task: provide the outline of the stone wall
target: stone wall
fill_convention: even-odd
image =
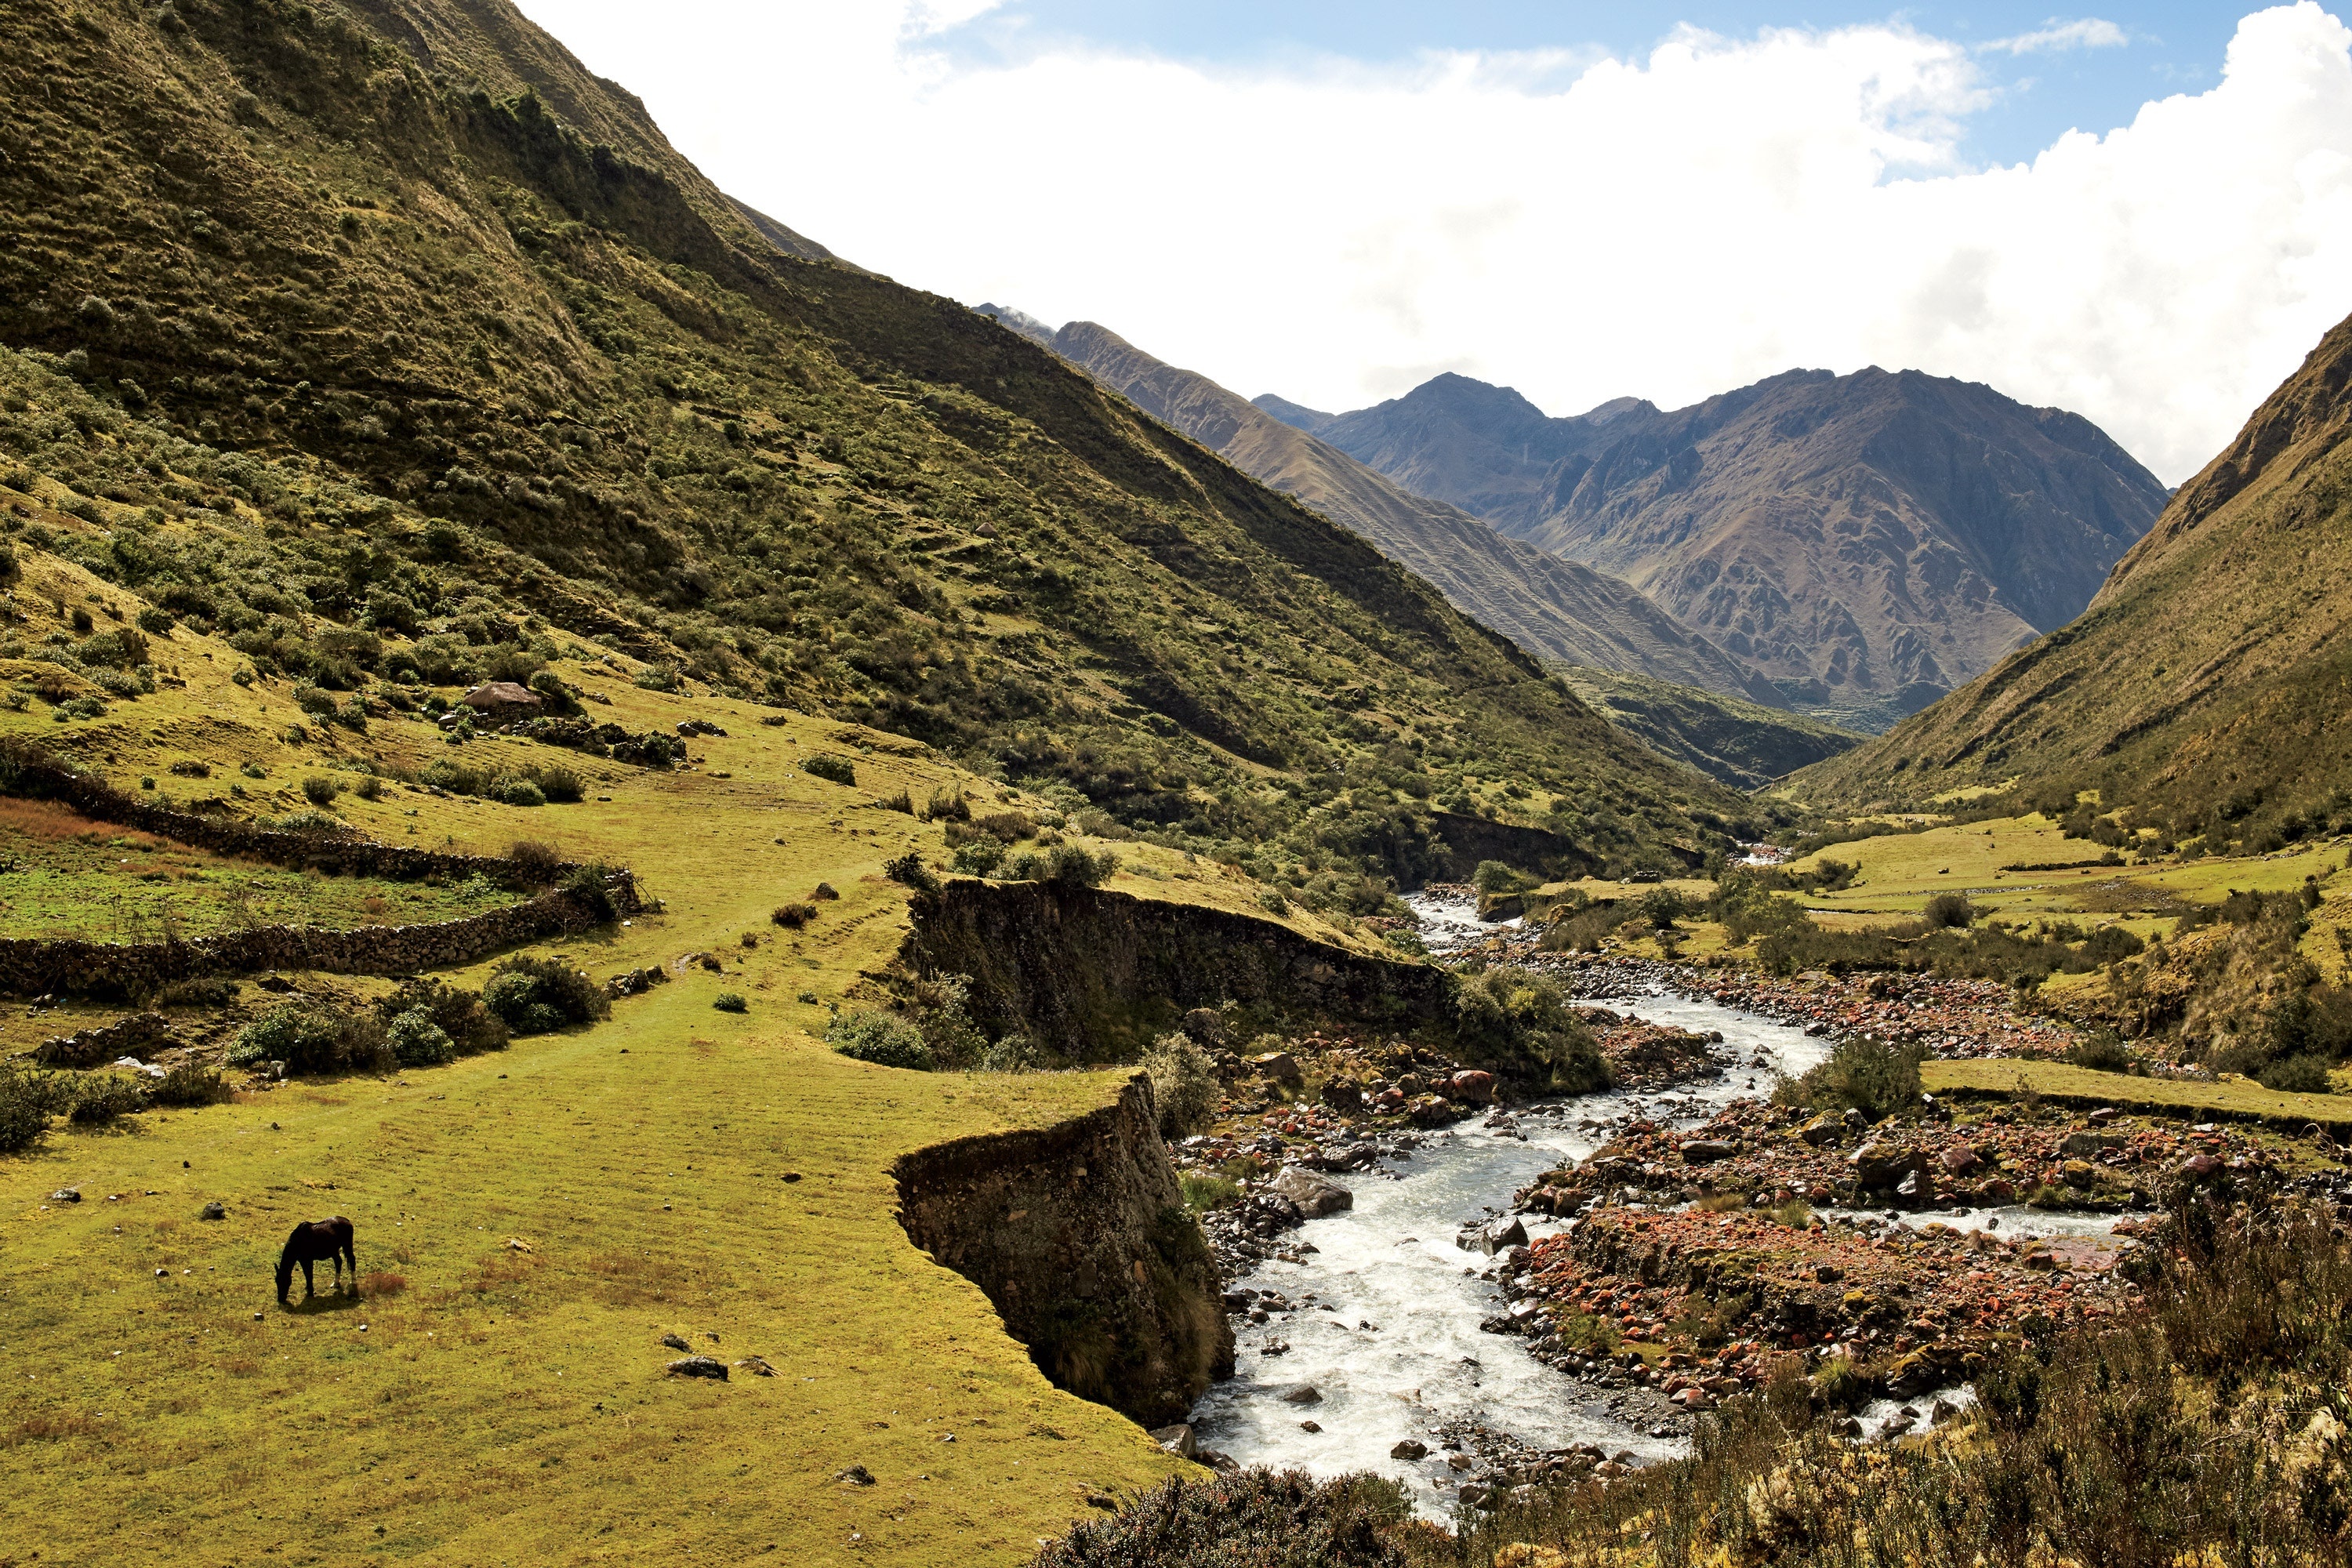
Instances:
[[[1174,1029],[1185,1010],[1238,1003],[1247,1027],[1269,1027],[1285,1021],[1410,1033],[1452,1026],[1448,975],[1429,964],[1359,954],[1313,940],[1271,920],[1051,882],[995,882],[959,878],[913,901],[914,928],[903,955],[918,973],[970,975],[971,1013],[991,1037],[1017,1030],[1081,1060],[1128,1058],[1156,1034]]]
[[[1231,1375],[1234,1351],[1215,1267],[1196,1223],[1183,1207],[1175,1171],[1158,1132],[1149,1081],[1139,1074],[1109,1107],[1048,1128],[965,1138],[906,1155],[893,1167],[900,1198],[899,1221],[915,1245],[980,1287],[1009,1331],[1055,1386],[1118,1410],[1149,1428],[1181,1421],[1213,1378]]]
[[[268,829],[242,820],[178,810],[79,773],[48,759],[26,742],[0,743],[0,793],[54,800],[92,818],[155,834],[219,854],[247,858],[290,868],[410,881],[435,876],[461,879],[478,874],[505,885],[556,879],[575,868],[568,864],[547,868],[527,867],[507,858],[457,854],[375,842],[351,830],[302,834]]]
[[[184,942],[130,944],[39,939],[0,940],[0,994],[14,996],[75,995],[108,999],[143,994],[172,982],[208,975],[291,970],[354,974],[403,975],[471,963],[506,948],[593,929],[608,921],[611,912],[559,888],[518,904],[445,922],[344,929],[281,925]],[[605,882],[613,913],[633,914],[641,907],[627,873],[612,873]]]

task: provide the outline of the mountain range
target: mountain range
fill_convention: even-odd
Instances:
[[[2166,502],[2162,484],[2087,420],[2060,410],[2030,408],[1978,384],[1874,367],[1848,375],[1795,370],[1675,412],[1622,397],[1576,416],[1551,418],[1515,391],[1447,374],[1377,406],[1330,416],[1269,395],[1256,405],[1359,459],[1415,493],[1451,502],[1514,537],[1625,579],[1773,682],[1796,705],[1874,729],[1917,708],[2077,614]]]
[[[2177,492],[2151,528],[2123,559],[2082,616],[1868,745],[1808,771],[1798,783],[1809,799],[1860,803],[1885,797],[1923,800],[1958,787],[2019,783],[2060,808],[2087,789],[2174,839],[2265,850],[2311,833],[2352,826],[2352,799],[2342,783],[2352,765],[2352,656],[2341,636],[2352,609],[2352,320],[2330,331],[2296,372],[2258,408],[2231,445]]]

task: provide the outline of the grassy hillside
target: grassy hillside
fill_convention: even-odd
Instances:
[[[1288,858],[1413,878],[1427,851],[1427,802],[1603,824],[1605,856],[1710,837],[1739,802],[1622,739],[1521,656],[1355,537],[1145,419],[1040,348],[958,306],[835,263],[787,254],[672,152],[635,103],[499,4],[356,8],[196,4],[135,15],[25,6],[6,72],[0,186],[16,241],[0,260],[0,338],[18,347],[0,441],[42,492],[112,533],[92,567],[124,585],[180,586],[186,612],[270,649],[247,656],[347,690],[384,673],[318,650],[330,628],[441,637],[474,605],[517,612],[724,692],[822,711],[938,744],[983,770],[1061,787],[1066,804],[1228,855],[1278,842]],[[258,510],[261,537],[194,561],[121,536],[211,515],[225,499]]]
[[[1732,787],[1751,790],[1856,744],[1863,737],[1813,719],[1672,683],[1613,670],[1563,665],[1559,672],[1591,707],[1666,755],[1675,756]]]
[[[2352,822],[2352,800],[2341,787],[2352,750],[2345,698],[2352,674],[2337,634],[2352,598],[2352,551],[2347,551],[2347,428],[2352,428],[2352,321],[2335,328],[2208,468],[2185,485],[2082,616],[1871,744],[1818,765],[1796,780],[1800,795],[1817,801],[1921,800],[1958,787],[2020,783],[2021,795],[2063,812],[2082,791],[2096,790],[2102,810],[2126,809],[2151,843],[2260,852]]]

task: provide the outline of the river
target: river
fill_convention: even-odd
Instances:
[[[1315,1247],[1297,1263],[1271,1258],[1234,1284],[1280,1292],[1294,1307],[1262,1325],[1239,1323],[1237,1373],[1205,1395],[1192,1415],[1201,1442],[1244,1463],[1328,1475],[1368,1470],[1399,1478],[1425,1511],[1443,1514],[1451,1503],[1437,1432],[1473,1421],[1542,1449],[1588,1443],[1644,1461],[1679,1454],[1685,1442],[1666,1428],[1632,1426],[1604,1407],[1604,1391],[1535,1361],[1517,1336],[1480,1332],[1479,1322],[1503,1310],[1496,1286],[1477,1277],[1494,1259],[1454,1245],[1461,1226],[1501,1212],[1515,1191],[1566,1158],[1582,1162],[1636,1117],[1671,1127],[1701,1123],[1735,1099],[1769,1092],[1775,1072],[1801,1073],[1824,1058],[1830,1044],[1794,1026],[1720,1005],[1662,991],[1606,999],[1611,1009],[1698,1033],[1720,1032],[1725,1075],[1653,1092],[1609,1092],[1516,1107],[1504,1128],[1472,1121],[1425,1136],[1407,1158],[1341,1179],[1355,1195],[1352,1210],[1305,1223],[1295,1237]],[[1464,900],[1413,895],[1432,951],[1444,952],[1482,931]],[[2016,1229],[2050,1229],[2052,1217],[2003,1209],[1997,1217]],[[1391,1458],[1391,1448],[1408,1437],[1424,1441],[1432,1452],[1420,1461]],[[1560,1228],[1529,1220],[1531,1237]]]

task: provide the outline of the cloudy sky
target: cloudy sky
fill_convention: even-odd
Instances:
[[[2036,5],[1773,8],[1762,0],[1654,8],[1511,1],[1293,0],[520,0],[593,68],[638,91],[677,146],[731,193],[864,265],[967,302],[1007,302],[1054,323],[1086,318],[1247,395],[1270,391],[1326,410],[1365,405],[1448,369],[1514,386],[1556,415],[1631,393],[1673,407],[1793,366],[1924,368],[2086,414],[2172,483],[2200,468],[2327,328],[2352,311],[2352,29],[2314,3],[2253,12],[2179,5],[2053,15]]]

